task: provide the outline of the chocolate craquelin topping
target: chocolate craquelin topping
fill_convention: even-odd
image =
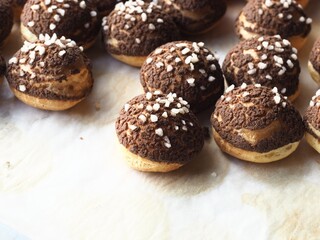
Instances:
[[[304,116],[304,123],[306,131],[316,138],[320,140],[320,136],[319,136],[310,128],[309,124],[314,128],[319,131],[320,131],[320,90],[318,90],[311,100]]]
[[[261,35],[269,35],[271,36],[279,34],[283,38],[289,38],[293,36],[299,36],[304,37],[308,35],[311,30],[311,26],[312,20],[306,16],[301,6],[293,0],[250,0],[243,9],[240,15],[242,14],[245,16],[245,20],[250,23],[253,24],[252,27],[247,27],[238,19],[236,26],[237,33],[240,38],[242,37],[239,31],[240,28],[244,28],[246,31],[254,33]]]
[[[247,84],[253,84],[257,83],[272,88],[277,87],[281,93],[286,96],[291,96],[297,91],[299,82],[300,66],[297,54],[297,50],[293,48],[288,40],[283,39],[278,35],[276,36],[269,36],[257,37],[243,41],[236,45],[227,55],[223,64],[223,71],[228,84],[238,86],[245,82]]]
[[[1,45],[4,40],[8,37],[11,32],[11,31],[13,24],[13,13],[9,0],[1,0],[0,3],[0,45]]]
[[[171,93],[167,95],[161,94],[159,90],[152,93],[150,92],[137,96],[127,103],[121,111],[115,125],[119,141],[129,151],[143,158],[158,162],[173,163],[187,163],[196,153],[200,152],[203,146],[204,142],[203,130],[199,124],[197,119],[193,113],[189,111],[189,104],[175,94]]]
[[[211,117],[211,122],[215,130],[220,136],[224,140],[238,148],[250,151],[258,152],[262,153],[277,149],[291,143],[299,141],[303,137],[304,131],[304,126],[300,114],[286,98],[279,94],[277,88],[270,89],[259,84],[253,85],[246,85],[245,83],[240,87],[235,88],[233,84],[227,89],[225,94],[218,100],[215,110]],[[275,125],[273,130],[254,144],[247,141],[241,133],[249,130],[254,132],[264,129],[272,124]]]
[[[58,37],[64,36],[77,42],[77,44],[81,46],[91,42],[96,38],[100,28],[100,24],[97,11],[90,1],[84,0],[29,0],[25,5],[21,16],[21,20],[24,26],[28,28],[33,34],[37,36],[40,34],[47,34],[51,35],[56,33]]]
[[[169,15],[163,13],[160,6],[152,2],[148,3],[141,0],[134,1],[130,0],[123,3],[118,3],[115,8],[108,17],[104,17],[102,22],[105,47],[110,53],[118,55],[139,56],[145,56],[159,46],[172,41],[180,39],[179,30]]]
[[[6,71],[6,64],[5,60],[1,55],[0,58],[0,77],[3,77]]]
[[[227,6],[224,0],[218,0],[216,1],[208,0],[159,0],[159,4],[163,7],[164,11],[174,18],[174,20],[180,29],[185,32],[200,32],[205,30],[222,17],[226,13]],[[195,19],[188,15],[196,14],[201,15],[201,18]]]
[[[8,61],[8,69],[6,77],[10,86],[19,91],[33,96],[47,99],[68,100],[73,100],[82,99],[90,93],[93,84],[90,60],[84,54],[81,47],[78,47],[74,41],[63,37],[59,38],[55,34],[51,37],[48,35],[39,35],[39,41],[32,43],[25,41],[23,47]],[[80,73],[84,68],[89,76],[84,76],[85,79],[77,79],[76,82],[68,82],[69,78]],[[54,86],[58,88],[56,90]]]
[[[223,94],[224,88],[224,78],[219,64],[214,54],[207,49],[201,41],[200,43],[185,41],[176,41],[161,46],[151,53],[143,65],[140,72],[140,80],[145,92],[159,90],[165,93],[175,92],[179,96],[186,100],[190,104],[192,111],[197,112],[215,104],[218,98]]]
[[[310,53],[309,60],[316,71],[320,73],[320,38],[318,38],[316,42],[314,44],[312,49]]]

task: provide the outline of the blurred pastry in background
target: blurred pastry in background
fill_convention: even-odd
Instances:
[[[249,39],[253,37],[269,35],[271,36],[276,35],[280,35],[283,39],[288,39],[295,48],[300,49],[304,44],[311,30],[312,18],[307,17],[303,9],[294,1],[272,0],[250,0],[242,10],[239,15],[236,22],[236,33],[240,39]]]
[[[287,96],[292,101],[298,97],[299,93],[299,84],[300,66],[297,54],[297,50],[291,46],[291,44],[288,40],[283,39],[278,35],[276,36],[266,36],[256,37],[242,41],[229,51],[223,63],[223,71],[228,85],[240,86],[244,83],[249,84],[260,84],[271,88],[276,87],[282,95]]]
[[[206,32],[213,28],[216,23],[223,17],[225,13],[227,8],[227,3],[223,0],[159,0],[158,3],[162,6],[164,11],[174,18],[174,20],[182,32],[188,34],[198,34]]]
[[[100,29],[100,22],[96,8],[91,2],[83,0],[82,1],[64,0],[29,0],[24,6],[21,17],[21,33],[24,39],[30,42],[35,42],[40,34],[47,34],[52,35],[55,33],[59,37],[65,37],[74,40],[78,46],[82,46],[86,49],[92,46],[96,39]]]
[[[180,34],[178,29],[171,17],[163,12],[160,6],[152,2],[145,2],[141,0],[130,0],[123,3],[118,3],[115,8],[108,17],[104,17],[102,23],[105,49],[115,58],[127,64],[138,67],[141,67],[147,56],[156,48],[166,43],[180,39]]]
[[[2,47],[5,43],[6,40],[10,34],[13,26],[13,11],[9,1],[7,0],[1,0],[0,3],[0,47]]]

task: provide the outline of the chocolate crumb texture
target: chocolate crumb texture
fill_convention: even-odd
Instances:
[[[320,131],[320,90],[317,90],[316,94],[313,96],[309,103],[309,105],[305,113],[304,118],[304,123],[306,131],[307,132],[309,133],[317,139],[320,140],[320,136],[315,133],[315,131]]]
[[[93,83],[90,60],[84,55],[82,47],[78,47],[74,41],[63,37],[59,38],[55,34],[51,37],[48,35],[40,35],[39,39],[36,43],[25,42],[21,49],[9,60],[6,77],[11,88],[21,92],[32,96],[46,99],[61,100],[76,100],[84,98],[90,93]]]
[[[171,17],[163,12],[160,6],[152,2],[146,2],[139,0],[136,1],[130,0],[123,3],[121,2],[117,4],[115,8],[108,17],[103,17],[102,24],[104,40],[106,50],[115,55],[136,56],[146,56],[156,48],[159,46],[172,41],[180,39],[180,34],[178,29]]]
[[[271,36],[279,34],[283,38],[288,39],[294,36],[306,37],[311,32],[311,27],[312,19],[307,16],[301,6],[293,0],[250,0],[242,10],[236,22],[236,32],[240,38],[246,38],[241,34],[241,29],[244,29],[245,31],[259,35],[269,35]]]
[[[160,93],[160,91],[156,91],[140,95],[129,101],[122,109],[115,125],[118,138],[120,143],[131,152],[143,158],[157,162],[172,163],[180,163],[184,164],[190,161],[195,154],[201,151],[204,143],[204,138],[203,131],[195,115],[189,109],[188,103],[180,97],[173,93],[165,95]]]
[[[216,1],[208,0],[159,0],[159,4],[163,7],[163,10],[171,16],[173,16],[174,20],[182,32],[188,33],[192,34],[202,32],[208,29],[219,20],[223,17],[227,9],[227,5],[224,0],[214,0]]]
[[[318,38],[314,44],[312,49],[310,53],[309,60],[311,63],[313,67],[316,71],[320,73],[320,38]]]
[[[186,100],[190,105],[193,112],[198,112],[208,107],[213,106],[219,97],[223,94],[224,88],[224,79],[221,68],[215,55],[210,50],[206,48],[202,42],[177,41],[168,43],[157,48],[148,56],[140,71],[140,80],[145,92],[159,90],[164,93],[174,92],[179,96]]]
[[[250,151],[263,153],[268,152],[301,140],[304,133],[304,128],[302,119],[299,113],[291,103],[283,96],[279,93],[277,88],[270,88],[259,85],[261,84],[249,85],[244,83],[239,87],[235,87],[231,85],[217,102],[215,110],[211,117],[211,122],[214,129],[220,136],[224,140],[238,148]]]
[[[0,2],[0,45],[2,45],[4,40],[8,37],[11,32],[11,31],[13,24],[13,12],[9,0],[3,0],[1,1]]]
[[[23,26],[36,36],[40,34],[47,34],[52,35],[55,33],[59,37],[65,36],[64,37],[72,39],[80,46],[84,46],[94,41],[95,40],[100,29],[100,22],[97,10],[91,1],[83,0],[29,0],[25,5],[22,12],[21,19]]]
[[[245,40],[239,43],[227,54],[223,64],[223,70],[227,83],[231,85],[239,86],[243,83],[250,84],[260,84],[271,88],[276,87],[278,88],[280,93],[286,96],[294,95],[298,89],[299,84],[300,66],[297,54],[297,49],[293,48],[288,40],[282,38],[278,35],[274,36],[269,36],[255,37],[251,39]]]
[[[3,77],[6,71],[6,64],[5,60],[1,55],[0,58],[0,77]]]

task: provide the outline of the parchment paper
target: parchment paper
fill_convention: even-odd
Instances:
[[[297,151],[286,159],[275,163],[260,165],[243,162],[223,154],[218,148],[213,140],[207,142],[203,150],[196,160],[179,170],[168,174],[155,174],[141,173],[130,169],[123,159],[115,133],[114,122],[120,109],[126,101],[143,92],[139,82],[139,70],[116,61],[105,52],[98,41],[94,48],[88,51],[89,57],[93,59],[95,82],[93,91],[89,98],[74,108],[64,112],[50,112],[33,109],[18,101],[10,92],[6,81],[0,86],[0,222],[12,227],[29,238],[42,240],[87,239],[246,239],[265,240],[302,239],[315,240],[320,239],[320,159],[318,154],[303,140]],[[244,2],[230,0],[227,14],[216,28],[207,34],[189,39],[205,42],[207,46],[221,56],[220,64],[229,49],[238,42],[234,32],[234,20]],[[319,35],[320,24],[320,1],[313,0],[306,11],[314,19],[313,30],[299,56],[302,68],[301,79],[301,94],[295,104],[303,114],[317,88],[307,71],[307,59],[313,43]],[[3,52],[8,60],[21,44],[17,26]],[[209,124],[210,111],[199,116],[203,124]]]

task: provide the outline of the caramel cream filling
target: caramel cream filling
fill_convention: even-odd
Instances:
[[[262,129],[253,130],[245,129],[235,130],[240,136],[252,145],[257,145],[261,140],[265,139],[270,136],[275,132],[280,130],[281,129],[281,125],[279,121],[277,120],[276,120],[266,127]]]
[[[262,140],[268,137],[273,133],[280,130],[281,129],[281,125],[279,121],[277,120],[273,122],[266,127],[261,129],[251,130],[243,128],[241,129],[234,129],[235,132],[244,139],[252,145],[256,145]],[[221,116],[214,115],[214,118],[217,119],[218,122],[222,122],[223,120]]]
[[[36,42],[38,39],[38,37],[34,34],[25,26],[24,26],[22,22],[21,23],[20,25],[21,33],[24,39],[30,42]]]
[[[36,75],[41,78],[48,79],[40,82],[34,82],[33,79],[29,79],[30,84],[35,88],[46,89],[54,94],[63,96],[68,97],[83,97],[86,90],[91,88],[92,82],[91,76],[89,70],[85,67],[81,67],[80,73],[76,74],[68,75],[66,80],[58,81],[54,80],[54,76],[45,76],[40,74],[36,74],[32,69],[31,65],[27,64],[21,64],[20,66],[22,70],[26,73],[27,72],[31,75]]]
[[[320,83],[320,75],[313,66],[313,65],[309,60],[308,63],[308,67],[310,74],[316,83],[317,82],[319,85]]]
[[[308,121],[308,126],[309,128],[312,132],[314,134],[318,137],[316,138],[320,138],[320,131],[312,126]]]

